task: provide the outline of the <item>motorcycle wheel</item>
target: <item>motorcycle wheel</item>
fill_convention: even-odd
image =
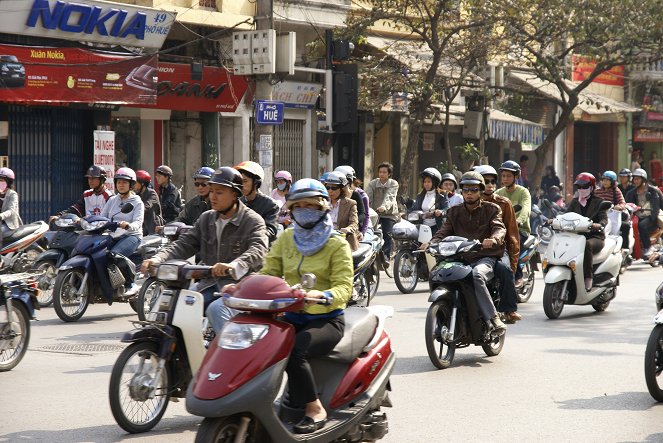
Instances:
[[[109,400],[112,413],[116,421],[121,428],[130,433],[138,433],[145,432],[153,428],[160,420],[165,412],[170,398],[169,387],[172,377],[167,364],[158,381],[154,379],[159,364],[158,351],[158,344],[153,342],[137,342],[124,349],[113,366],[109,387]]]
[[[427,313],[425,328],[425,338],[427,351],[430,359],[434,366],[439,369],[447,369],[451,364],[455,354],[455,344],[451,343],[444,343],[439,336],[439,330],[443,328],[450,329],[451,313],[451,309],[442,301],[437,301],[432,304]]]
[[[373,279],[373,283],[369,285],[369,299],[372,300],[373,298],[377,293],[377,291],[379,287],[380,279],[380,275],[379,268],[377,264],[378,263],[374,263],[371,268],[371,272]]]
[[[357,295],[356,299],[353,299],[351,304],[355,306],[362,307],[366,307],[369,305],[371,297],[370,286],[366,272],[365,272],[353,281],[353,297],[355,292]]]
[[[58,273],[54,284],[53,295],[54,308],[59,318],[66,322],[73,322],[79,320],[85,312],[89,304],[89,293],[79,295],[78,292],[82,284],[85,274],[84,268],[73,268]]]
[[[405,294],[412,293],[416,288],[418,281],[418,272],[417,257],[409,250],[406,249],[398,251],[394,261],[394,277],[396,285],[400,292]]]
[[[49,260],[47,261],[42,261],[35,264],[37,265],[33,268],[35,272],[43,273],[37,279],[37,286],[40,290],[37,298],[39,303],[40,307],[47,307],[53,304],[53,290],[57,272],[54,261]]]
[[[8,371],[14,368],[21,360],[24,356],[28,347],[30,336],[30,331],[29,316],[26,307],[19,301],[12,302],[12,308],[14,320],[12,323],[8,323],[7,313],[4,307],[0,309],[0,314],[3,318],[0,324],[0,342],[0,372]]]
[[[564,281],[551,284],[546,284],[544,289],[543,300],[543,304],[544,312],[549,319],[557,319],[561,314],[565,303],[561,300]]]
[[[525,265],[524,273],[525,281],[522,287],[517,290],[517,303],[526,303],[530,299],[533,292],[535,280],[535,275],[532,268],[530,260]]]
[[[147,278],[143,284],[134,303],[139,320],[145,321],[148,313],[149,313],[157,299],[161,289],[163,288],[163,284],[154,277]]]
[[[663,325],[657,324],[653,329],[648,340],[645,352],[645,359],[644,366],[645,378],[649,393],[658,402],[663,402],[663,391],[658,379],[663,371],[663,349],[661,345],[661,340],[663,340]]]
[[[501,351],[504,345],[506,334],[501,335],[493,338],[493,341],[490,343],[482,345],[482,349],[483,349],[487,356],[497,356]]]
[[[195,443],[208,443],[212,442],[221,443],[231,443],[237,441],[238,434],[241,418],[242,417],[238,415],[228,417],[212,418],[205,418],[201,424],[196,435]],[[241,439],[242,441],[251,435],[244,435]]]

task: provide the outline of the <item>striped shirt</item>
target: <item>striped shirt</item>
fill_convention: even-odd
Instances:
[[[626,204],[622,192],[617,187],[613,186],[609,188],[599,187],[594,190],[594,195],[606,201],[613,203],[613,205],[621,205]]]

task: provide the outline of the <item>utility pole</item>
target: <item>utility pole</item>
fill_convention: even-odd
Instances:
[[[273,125],[263,124],[259,124],[255,120],[254,130],[253,160],[259,163],[263,168],[265,173],[265,177],[262,183],[263,192],[269,194],[272,188],[272,184],[274,160],[274,130]],[[254,18],[255,22],[256,30],[264,30],[273,29],[273,0],[256,0],[257,14]],[[256,92],[254,100],[272,100],[272,87],[269,74],[255,75]]]

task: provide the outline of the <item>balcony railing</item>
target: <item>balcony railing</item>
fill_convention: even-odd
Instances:
[[[629,70],[630,72],[629,77],[634,80],[663,80],[663,61],[658,61],[658,62],[638,64],[632,65]]]

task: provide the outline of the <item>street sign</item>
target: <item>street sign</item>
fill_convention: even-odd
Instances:
[[[256,120],[258,124],[269,125],[283,124],[284,103],[280,102],[261,100],[256,100]]]

